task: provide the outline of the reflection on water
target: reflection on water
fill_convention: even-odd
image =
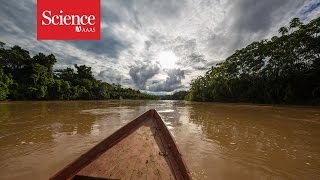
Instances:
[[[100,141],[125,124],[149,109],[154,108],[158,111],[175,138],[192,174],[195,179],[320,179],[320,109],[312,107],[283,107],[261,106],[230,104],[202,103],[195,103],[179,101],[72,101],[70,102],[0,102],[0,179],[47,179],[51,175]]]

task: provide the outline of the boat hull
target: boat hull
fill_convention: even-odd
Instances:
[[[172,136],[156,110],[152,109],[130,122],[108,137],[59,172],[51,178],[55,180],[59,179],[191,179],[190,174],[185,164],[174,140]]]

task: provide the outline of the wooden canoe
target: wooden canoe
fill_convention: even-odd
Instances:
[[[174,140],[166,126],[157,112],[153,108],[127,124],[108,137],[53,176],[49,179],[56,180],[63,180],[67,179],[80,180],[92,180],[115,179],[191,179],[190,174],[185,164]]]

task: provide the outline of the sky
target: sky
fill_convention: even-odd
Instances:
[[[101,0],[101,41],[36,41],[36,0],[1,0],[0,13],[0,41],[4,42],[9,46],[18,45],[30,51],[32,56],[39,52],[48,54],[52,53],[57,57],[56,69],[71,67],[75,64],[90,66],[96,78],[111,83],[119,84],[123,86],[138,89],[144,92],[155,94],[168,94],[181,90],[187,90],[192,79],[204,74],[210,67],[223,60],[232,54],[238,49],[244,47],[252,42],[268,38],[278,34],[278,29],[282,26],[287,25],[292,18],[299,17],[304,23],[320,16],[320,0],[160,0]]]

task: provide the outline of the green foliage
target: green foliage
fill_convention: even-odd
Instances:
[[[57,60],[53,54],[47,55],[39,53],[33,57],[30,57],[29,52],[18,46],[14,46],[8,49],[4,48],[5,43],[0,42],[0,100],[10,99],[17,100],[69,100],[86,99],[86,100],[101,99],[157,99],[158,97],[151,95],[142,93],[139,91],[128,88],[123,88],[119,85],[113,85],[95,79],[90,67],[83,65],[78,66],[76,63],[73,70],[71,67],[53,72],[53,67]]]
[[[320,103],[320,18],[315,19],[307,24],[302,24],[298,18],[294,18],[290,23],[290,27],[283,27],[279,29],[280,37],[272,37],[271,40],[263,40],[258,42],[254,42],[242,49],[237,51],[223,62],[213,67],[204,75],[199,77],[191,82],[190,92],[185,98],[189,100],[205,101],[242,102],[265,103]]]
[[[10,77],[5,74],[4,73],[2,69],[0,67],[0,100],[2,100],[6,99],[8,94],[9,94],[9,86],[13,84],[13,80],[10,78],[12,77]]]
[[[175,92],[171,95],[160,96],[160,99],[165,100],[184,100],[186,99],[187,101],[186,96],[187,96],[189,92],[187,91],[178,91],[176,92]]]

